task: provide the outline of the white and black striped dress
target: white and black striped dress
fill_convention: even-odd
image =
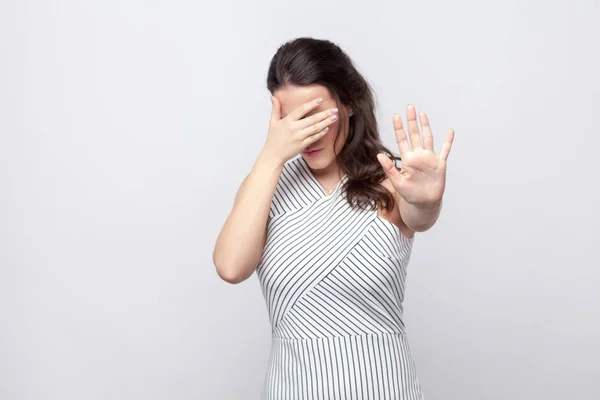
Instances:
[[[266,303],[272,328],[272,347],[263,389],[263,399],[287,400],[292,399],[423,399],[422,393],[408,346],[402,316],[405,278],[413,241],[403,235],[394,224],[377,215],[377,210],[351,208],[342,191],[346,176],[341,180],[332,195],[327,196],[302,157],[298,156],[284,164],[270,208],[267,239],[263,255],[257,269],[257,274]]]

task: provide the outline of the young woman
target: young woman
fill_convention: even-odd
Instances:
[[[429,229],[439,217],[445,185],[446,162],[454,135],[451,129],[439,154],[434,153],[433,138],[426,115],[419,113],[423,134],[421,139],[414,106],[407,109],[408,139],[400,117],[394,116],[393,125],[400,154],[397,158],[381,144],[374,109],[373,91],[345,53],[330,41],[299,37],[281,46],[271,60],[266,85],[272,96],[272,113],[266,142],[250,173],[243,181],[234,201],[233,208],[218,237],[213,258],[219,277],[230,283],[241,283],[256,271],[268,309],[272,330],[272,349],[264,384],[263,399],[422,399],[422,393],[407,343],[402,311],[406,273],[415,233]],[[400,170],[392,160],[402,160]]]

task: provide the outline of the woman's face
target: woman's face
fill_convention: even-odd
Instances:
[[[329,131],[321,138],[316,142],[312,143],[308,148],[311,150],[323,149],[316,155],[308,155],[304,152],[302,155],[312,169],[324,169],[331,166],[336,162],[336,154],[339,154],[346,140],[348,128],[349,109],[344,106],[340,107],[331,96],[328,89],[321,85],[297,86],[291,85],[287,85],[278,89],[274,92],[274,96],[278,99],[281,105],[281,117],[283,118],[301,105],[322,96],[323,101],[320,105],[309,112],[303,118],[335,107],[339,107],[338,119],[329,125]],[[340,128],[340,119],[345,118],[345,127],[344,132],[341,132],[334,153],[334,142]]]

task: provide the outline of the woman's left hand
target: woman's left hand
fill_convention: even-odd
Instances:
[[[394,115],[393,124],[397,143],[399,148],[401,160],[401,170],[397,169],[393,162],[383,153],[378,153],[377,158],[398,194],[408,203],[418,208],[428,209],[437,207],[441,202],[445,188],[447,159],[454,137],[454,132],[451,128],[439,154],[435,154],[432,133],[427,116],[424,112],[418,113],[424,137],[421,139],[416,117],[416,111],[414,105],[408,105],[407,110],[408,131],[410,138],[410,146],[399,115]]]

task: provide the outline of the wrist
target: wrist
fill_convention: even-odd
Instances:
[[[264,165],[268,166],[272,168],[282,168],[285,163],[281,158],[268,151],[263,149],[260,153],[255,163],[256,164]]]
[[[442,204],[442,199],[440,199],[440,200],[432,202],[424,203],[417,203],[411,204],[414,208],[420,211],[431,212],[433,212],[441,208]]]

